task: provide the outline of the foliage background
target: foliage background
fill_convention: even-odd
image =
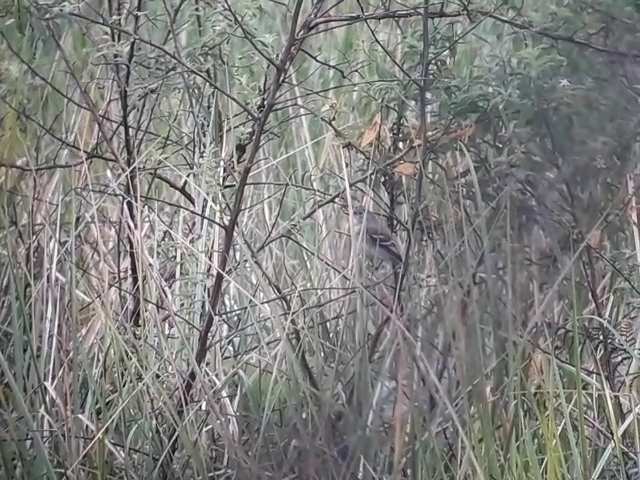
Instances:
[[[636,176],[639,97],[638,8],[634,2],[491,2],[237,1],[29,2],[22,0],[0,4],[0,206],[0,380],[0,470],[5,478],[470,478],[638,478],[636,417],[638,232]],[[402,243],[407,259],[399,276],[362,261],[347,206],[365,201],[381,214]]]

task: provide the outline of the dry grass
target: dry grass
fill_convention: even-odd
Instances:
[[[490,198],[481,184],[487,177],[477,168],[485,154],[499,164],[502,153],[480,149],[482,131],[433,113],[431,134],[418,111],[422,89],[399,82],[405,68],[415,74],[423,58],[409,38],[421,38],[421,18],[327,28],[292,52],[288,77],[279,84],[265,56],[286,58],[293,9],[276,3],[241,3],[197,10],[191,3],[176,13],[168,4],[149,4],[146,15],[128,14],[106,29],[88,6],[78,6],[35,31],[20,24],[2,34],[12,53],[3,57],[3,101],[11,113],[3,117],[0,151],[0,178],[1,396],[0,472],[4,478],[362,478],[469,479],[634,478],[631,465],[640,444],[635,418],[637,391],[626,370],[637,371],[636,328],[629,278],[635,278],[636,261],[625,257],[630,273],[603,261],[613,250],[640,252],[637,242],[626,247],[626,233],[637,239],[636,223],[626,220],[618,237],[608,239],[597,222],[550,263],[555,240],[521,223],[519,193],[507,182]],[[399,239],[410,251],[400,302],[394,302],[393,275],[362,260],[350,223],[338,205],[368,197],[381,204],[395,199]],[[404,155],[393,149],[392,118],[385,105],[404,105],[415,144]],[[507,51],[505,44],[481,46],[459,40],[458,58]],[[458,32],[447,19],[433,22],[466,38],[467,29],[489,34],[471,22]],[[132,37],[125,32],[137,32],[130,79],[120,62],[129,55]],[[330,15],[358,12],[355,2],[343,2]],[[41,49],[28,43],[39,34],[51,42]],[[259,98],[266,99],[265,125],[260,126]],[[411,177],[405,162],[422,162]],[[617,211],[629,197],[621,197],[607,211]],[[382,109],[387,117],[377,126],[371,122]],[[396,183],[385,190],[384,171]],[[384,50],[403,60],[401,65],[390,61]],[[471,180],[450,180],[464,171]],[[313,13],[304,6],[300,22]]]

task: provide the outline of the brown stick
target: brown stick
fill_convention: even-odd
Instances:
[[[195,357],[195,365],[190,371],[182,386],[180,399],[176,409],[178,419],[182,418],[189,402],[199,369],[207,355],[209,338],[221,298],[224,279],[227,275],[228,261],[233,244],[236,229],[242,208],[244,194],[251,171],[255,164],[264,131],[271,113],[276,105],[278,92],[283,84],[293,61],[299,53],[305,37],[311,31],[312,23],[318,15],[325,0],[318,0],[303,23],[297,28],[301,10],[304,0],[297,0],[292,16],[291,27],[287,41],[281,53],[279,62],[275,63],[275,71],[267,92],[259,108],[260,113],[252,128],[252,139],[248,151],[246,160],[238,182],[229,219],[224,228],[224,244],[217,266],[213,284],[208,293],[208,307],[199,336]],[[166,473],[170,468],[177,446],[177,427],[173,426],[169,436],[170,441],[163,469]]]

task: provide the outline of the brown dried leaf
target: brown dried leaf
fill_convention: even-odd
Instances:
[[[599,249],[602,244],[603,238],[603,231],[600,229],[593,229],[589,234],[587,238],[587,242],[591,247],[595,249]]]
[[[418,172],[419,168],[419,164],[412,162],[401,162],[394,167],[394,172],[401,175],[408,176],[414,176]]]
[[[468,141],[475,131],[475,124],[465,123],[459,129],[454,132],[449,136],[450,140],[457,141],[461,141],[465,143]]]
[[[363,135],[361,142],[360,148],[364,149],[366,147],[373,142],[374,142],[380,133],[381,123],[381,115],[379,112]]]
[[[527,367],[527,375],[528,379],[533,387],[537,387],[542,383],[544,375],[545,367],[545,358],[541,351],[536,351],[529,359]]]
[[[379,140],[382,145],[388,149],[391,145],[391,136],[388,128],[384,125],[382,125],[380,129]]]
[[[420,128],[418,128],[410,127],[409,132],[414,146],[421,146],[422,144],[422,137],[421,133]]]
[[[422,145],[422,129],[418,126],[412,126],[408,129],[414,146],[418,147]],[[427,125],[426,141],[429,141],[438,136],[442,134],[442,130],[437,126]]]

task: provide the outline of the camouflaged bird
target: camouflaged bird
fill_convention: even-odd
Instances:
[[[398,244],[391,234],[388,229],[378,218],[374,213],[368,211],[362,206],[358,206],[353,209],[353,215],[358,231],[364,238],[366,256],[373,260],[377,260],[390,263],[394,268],[402,263],[402,257]]]

